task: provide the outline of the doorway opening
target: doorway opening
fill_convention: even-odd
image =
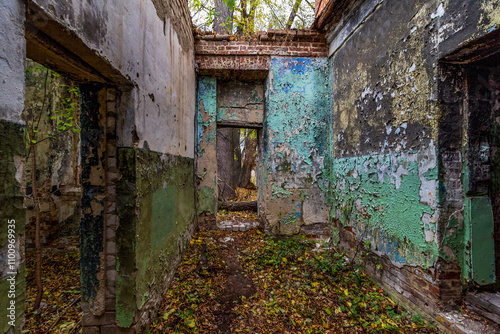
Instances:
[[[216,150],[217,156],[218,201],[218,225],[222,221],[237,220],[241,222],[245,220],[243,215],[250,216],[255,222],[258,209],[258,181],[257,168],[259,160],[259,130],[254,128],[240,128],[217,126],[217,146]],[[238,219],[230,212],[244,212]],[[254,226],[252,221],[252,226],[236,227],[239,230],[245,230]]]
[[[446,149],[441,153],[443,170],[443,179],[446,190],[446,199],[443,206],[443,212],[454,212],[449,221],[455,221],[463,225],[464,236],[463,249],[462,275],[463,281],[471,292],[467,293],[465,298],[468,308],[495,322],[500,324],[500,251],[500,55],[499,32],[493,32],[478,40],[472,42],[456,52],[444,58],[441,65],[442,74],[441,100],[445,109],[440,128],[440,146]],[[450,229],[449,224],[444,228]]]
[[[72,80],[30,59],[26,59],[25,68],[25,107],[22,114],[26,125],[26,165],[24,177],[26,181],[26,237],[25,241],[26,267],[26,294],[27,308],[25,329],[35,332],[78,332],[81,328],[80,254],[79,249],[81,212],[80,207],[82,191],[80,180],[81,169],[80,148],[80,115],[79,86]]]

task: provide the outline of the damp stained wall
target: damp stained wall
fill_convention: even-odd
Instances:
[[[197,145],[196,149],[197,155],[196,173],[197,181],[197,209],[199,215],[208,215],[212,221],[217,211],[218,200],[217,169],[217,126],[246,127],[262,127],[264,112],[264,88],[262,82],[247,82],[223,80],[207,75],[198,77],[197,96],[197,126],[196,139]]]
[[[86,52],[76,54],[97,70],[104,68],[103,63],[120,73],[102,73],[112,80],[119,75],[126,78],[133,88],[121,97],[127,104],[122,108],[118,121],[118,146],[143,148],[158,152],[194,158],[194,97],[195,91],[194,50],[190,16],[186,4],[179,1],[139,0],[88,1],[72,0],[63,1],[55,0],[33,0],[34,7],[41,8],[45,15],[78,36],[84,44],[98,55],[99,59],[92,57]],[[35,24],[44,32],[48,28],[44,26],[44,21],[41,17]],[[51,36],[64,45],[58,40],[59,36]]]
[[[92,217],[84,217],[82,231],[90,230],[91,238],[82,237],[82,283],[83,299],[91,304],[91,312],[84,311],[83,326],[95,326],[90,330],[98,330],[101,325],[107,330],[115,326],[115,318],[119,320],[117,325],[129,326],[132,319],[140,324],[131,330],[138,331],[151,320],[160,302],[157,290],[166,288],[173,273],[173,267],[180,258],[180,251],[191,233],[185,232],[178,243],[173,241],[180,233],[178,229],[166,230],[159,217],[166,218],[165,209],[171,213],[182,209],[174,222],[165,220],[165,225],[177,224],[182,229],[191,231],[194,224],[194,186],[191,178],[179,177],[179,186],[172,181],[169,168],[184,170],[194,176],[195,75],[192,32],[189,11],[186,3],[181,1],[133,0],[120,1],[36,0],[26,1],[26,12],[21,1],[2,2],[0,32],[3,47],[0,54],[1,80],[10,84],[0,90],[0,121],[7,128],[3,133],[11,135],[0,143],[5,183],[9,185],[1,195],[5,197],[5,203],[12,201],[12,212],[2,211],[2,229],[6,221],[4,215],[14,217],[19,222],[16,242],[22,250],[24,227],[24,211],[22,207],[23,181],[16,179],[18,171],[23,169],[24,147],[21,116],[24,98],[24,60],[26,56],[25,19],[29,24],[26,30],[28,49],[39,47],[31,43],[48,36],[50,47],[56,47],[60,54],[56,54],[62,62],[45,59],[44,65],[57,65],[70,58],[88,67],[75,70],[73,78],[94,80],[106,88],[113,85],[118,93],[108,101],[100,90],[99,109],[117,117],[116,123],[107,115],[89,115],[98,118],[96,133],[88,133],[82,147],[88,150],[82,165],[84,177],[96,177],[101,185],[92,183],[90,188],[84,189],[83,212],[92,212]],[[154,259],[145,262],[153,274],[144,278],[135,288],[114,296],[114,281],[127,280],[129,273],[144,272],[135,261],[136,247],[131,257],[120,245],[141,246],[155,237],[155,252],[141,254]],[[113,186],[104,182],[118,171],[134,175],[135,180],[118,188],[116,197],[131,196],[126,203],[135,209],[134,214],[124,215],[127,207],[119,206],[119,221],[103,212],[113,211],[116,206]],[[141,171],[152,166],[157,169],[162,180],[155,180],[153,204],[140,196],[144,187]],[[133,165],[115,165],[116,141],[119,149],[132,150],[139,156],[142,151],[152,153]],[[19,332],[24,308],[24,272],[19,276],[17,329]],[[157,261],[158,254],[164,254],[174,243],[177,249],[167,254],[172,265],[164,266]],[[138,236],[128,235],[127,225],[132,230],[144,231]],[[106,228],[105,224],[112,220],[116,222],[117,230]],[[7,237],[3,228],[0,239],[2,250]],[[6,332],[7,326],[3,317],[0,321],[0,331]],[[0,283],[0,291],[5,292],[6,282],[3,278]],[[114,194],[103,201],[101,196],[110,192]],[[91,192],[97,188],[99,197]],[[169,190],[155,191],[164,186]],[[92,154],[98,147],[98,156]],[[150,209],[157,213],[146,214]],[[169,240],[168,246],[162,239]]]
[[[500,21],[498,4],[490,1],[373,1],[367,0],[357,9],[357,13],[337,27],[330,27],[327,37],[330,47],[333,98],[332,123],[333,146],[330,172],[332,216],[344,230],[349,231],[360,241],[367,241],[372,251],[382,256],[387,256],[395,266],[413,265],[425,268],[434,267],[440,258],[457,263],[464,269],[467,223],[463,205],[464,201],[462,171],[464,164],[463,145],[443,155],[449,148],[442,135],[443,131],[463,132],[463,124],[455,122],[454,129],[445,130],[440,122],[447,111],[440,102],[440,92],[444,79],[439,63],[441,58],[482,36],[495,31]],[[451,175],[452,170],[459,173]],[[463,275],[470,276],[466,270]]]
[[[21,114],[24,107],[24,72],[25,46],[23,21],[25,9],[22,2],[15,0],[2,1],[0,8],[0,148],[0,201],[2,205],[0,212],[0,297],[0,307],[2,316],[0,318],[0,333],[4,333],[15,328],[19,328],[23,320],[25,293],[25,275],[24,248],[23,239],[26,213],[23,205],[24,191],[24,174],[25,155],[24,126],[21,119]],[[8,263],[9,245],[13,245],[16,252],[14,263],[12,269]],[[11,287],[9,278],[15,277],[15,295],[13,299],[7,298]],[[14,317],[8,319],[6,311],[11,301],[15,301]],[[15,232],[11,234],[14,238],[9,239],[8,231],[9,223],[15,220]],[[8,323],[14,319],[14,327]],[[9,272],[17,272],[12,276]],[[8,240],[13,240],[12,244]]]
[[[258,127],[262,127],[264,115],[264,86],[262,82],[221,81],[219,81],[217,89],[217,121],[218,125],[248,127],[253,126]]]
[[[328,130],[330,122],[331,98],[329,59],[324,58],[272,57],[266,85],[266,96],[262,146],[261,150],[262,162],[258,175],[259,179],[259,216],[264,220],[267,233],[296,234],[308,226],[328,223],[328,215],[329,209],[325,202],[325,193],[328,189],[328,181],[324,173],[328,149]]]
[[[162,299],[162,293],[172,279],[185,246],[194,232],[195,220],[194,159],[129,148],[118,148],[118,161],[122,178],[117,184],[117,202],[120,227],[117,232],[117,264],[118,274],[116,288],[117,299],[116,306],[116,319],[121,327],[129,327],[133,325],[137,310],[141,311],[142,316],[154,318],[156,313],[155,305],[159,305]]]

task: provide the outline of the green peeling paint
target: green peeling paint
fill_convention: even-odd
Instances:
[[[284,198],[291,197],[289,196],[293,193],[291,191],[283,188],[278,187],[273,184],[272,187],[272,191],[273,189],[272,195],[273,197]]]
[[[216,141],[216,128],[215,126],[217,114],[217,102],[216,91],[217,81],[215,77],[207,76],[202,76],[198,78],[197,119],[197,134],[198,156],[202,158],[204,151],[203,145],[215,145]]]
[[[293,220],[286,220],[287,225],[304,223],[302,215],[302,205],[310,201],[309,194],[326,191],[329,180],[324,178],[325,160],[328,153],[328,136],[331,113],[330,65],[328,58],[295,58],[273,57],[271,61],[270,70],[266,85],[266,97],[262,153],[263,162],[259,175],[263,187],[259,188],[259,197],[272,199],[273,205],[263,204],[265,215],[271,225],[275,226],[284,222],[277,211],[293,213]],[[319,211],[328,211],[325,203],[316,203]],[[293,200],[301,198],[301,208],[297,209]],[[294,228],[288,230],[297,233],[298,229]]]
[[[373,250],[387,256],[395,262],[403,264],[417,264],[425,268],[433,264],[439,255],[436,237],[436,219],[437,215],[436,198],[437,170],[435,148],[432,146],[419,152],[399,153],[392,153],[333,159],[332,197],[337,219],[345,226],[353,226],[358,232],[358,238],[372,241]]]
[[[196,167],[197,183],[197,213],[200,214],[204,212],[216,213],[217,205],[216,177],[217,173],[216,156],[216,136],[217,98],[217,78],[208,76],[200,76],[198,79],[197,102],[197,131],[196,135],[197,141],[197,163]]]
[[[205,186],[198,189],[197,194],[197,213],[200,214],[204,212],[209,212],[215,215],[217,207],[217,198],[216,194],[215,187],[209,187]]]

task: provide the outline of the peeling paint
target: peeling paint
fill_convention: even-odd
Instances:
[[[261,206],[261,216],[265,218],[268,230],[274,233],[294,234],[298,232],[305,221],[315,222],[328,214],[323,215],[319,212],[327,213],[329,209],[325,201],[312,201],[312,194],[321,192],[328,187],[328,181],[324,177],[325,163],[328,147],[328,138],[329,110],[331,109],[330,68],[328,58],[289,58],[273,57],[267,82],[266,101],[262,155],[263,162],[259,177],[263,186],[259,188],[259,197],[262,201]],[[309,209],[304,213],[304,206]]]
[[[352,225],[362,230],[363,239],[371,240],[374,251],[387,256],[397,263],[404,264],[416,264],[427,267],[437,260],[438,252],[437,240],[435,236],[437,211],[436,201],[437,165],[436,149],[432,143],[427,148],[423,148],[418,152],[392,152],[354,157],[333,159],[333,190],[335,218],[340,220],[344,226]]]

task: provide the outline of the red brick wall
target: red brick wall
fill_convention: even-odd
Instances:
[[[264,70],[269,68],[270,56],[301,57],[328,57],[328,50],[325,35],[317,31],[306,29],[302,30],[271,30],[251,36],[216,35],[211,33],[199,34],[195,36],[195,53],[199,70],[209,70],[213,69],[222,70]]]

